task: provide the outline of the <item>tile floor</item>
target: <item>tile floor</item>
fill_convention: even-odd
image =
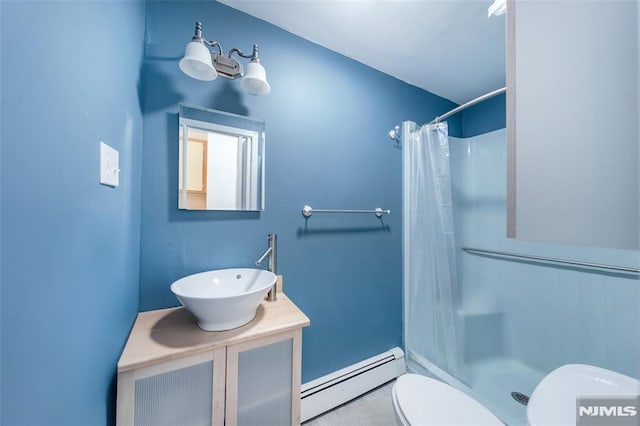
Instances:
[[[313,419],[303,423],[303,426],[396,426],[393,407],[391,397],[391,392],[394,380],[382,386],[373,390],[366,394]]]

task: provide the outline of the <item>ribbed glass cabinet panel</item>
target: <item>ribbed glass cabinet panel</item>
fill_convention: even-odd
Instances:
[[[135,387],[135,418],[134,425],[139,426],[181,425],[206,426],[212,425],[212,399],[213,361],[203,363],[136,380]]]
[[[271,344],[238,353],[238,398],[237,402],[238,416],[237,426],[274,425],[291,425],[292,407],[292,360],[293,342],[291,338]]]

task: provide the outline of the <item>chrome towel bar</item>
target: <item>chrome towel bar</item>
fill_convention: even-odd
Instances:
[[[305,205],[302,210],[302,213],[305,218],[311,217],[313,213],[367,213],[371,214],[372,213],[376,215],[376,217],[381,218],[383,214],[389,214],[392,212],[389,210],[384,210],[380,208],[376,208],[373,210],[349,210],[319,209],[313,209],[311,206]]]
[[[463,246],[461,250],[472,253],[477,253],[493,255],[528,260],[552,263],[562,265],[574,266],[588,268],[627,273],[640,274],[640,269],[636,268],[621,266],[586,262],[562,259],[516,253],[489,250]]]

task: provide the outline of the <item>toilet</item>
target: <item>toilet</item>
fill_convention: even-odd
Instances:
[[[598,398],[604,401],[613,398],[636,398],[640,393],[640,381],[635,378],[610,370],[591,365],[581,364],[568,364],[557,368],[544,377],[536,387],[531,395],[527,409],[527,421],[530,426],[561,425],[574,425],[578,423],[576,402],[581,398]]]
[[[498,418],[480,403],[462,392],[447,384],[431,378],[416,374],[404,374],[397,379],[392,389],[392,400],[398,426],[458,425],[477,426],[505,426]]]

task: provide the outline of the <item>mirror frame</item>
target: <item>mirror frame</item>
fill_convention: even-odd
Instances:
[[[178,141],[179,145],[178,172],[178,209],[183,210],[208,211],[263,211],[265,207],[265,144],[266,140],[265,121],[222,111],[181,104],[179,105],[179,122]],[[255,163],[252,167],[251,188],[255,188],[255,196],[250,196],[250,202],[240,208],[209,208],[199,209],[187,207],[187,192],[182,189],[187,181],[187,156],[182,154],[187,151],[183,143],[188,140],[188,129],[195,129],[199,131],[205,131],[237,136],[257,136],[253,149],[254,153]],[[187,135],[184,142],[181,135]],[[208,182],[205,186],[210,187],[212,183]],[[246,186],[241,190],[246,191]]]

